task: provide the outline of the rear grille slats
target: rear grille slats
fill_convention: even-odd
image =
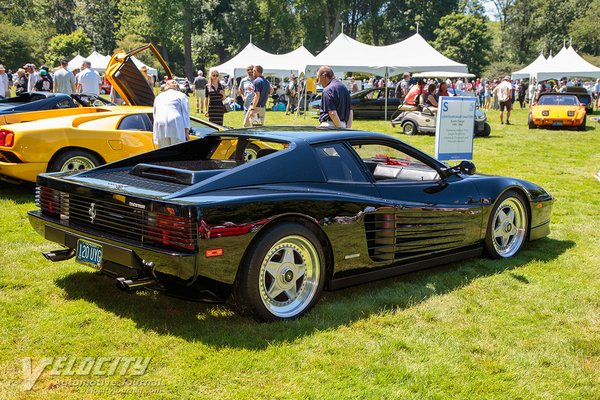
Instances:
[[[154,246],[190,250],[194,250],[197,238],[197,224],[189,218],[156,213],[118,203],[113,203],[105,200],[93,199],[70,193],[65,193],[42,187],[36,190],[36,199],[43,213],[56,217],[60,215],[61,220],[66,221],[71,225],[85,227],[94,231],[105,233],[142,244],[148,243]]]
[[[396,213],[374,214],[365,216],[365,226],[369,255],[375,261],[392,261],[440,250],[448,249],[459,246],[464,242],[466,235],[466,224],[463,213],[459,212],[448,211],[442,215],[429,212],[402,210]]]

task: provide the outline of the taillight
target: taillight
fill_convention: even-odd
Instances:
[[[567,114],[569,117],[573,117],[575,115],[575,111],[568,111]]]
[[[549,112],[548,110],[544,110],[541,112],[542,116],[549,116]]]
[[[195,225],[190,218],[167,215],[155,213],[148,213],[147,216],[144,237],[145,241],[160,245],[165,247],[189,250],[195,250],[196,246],[196,242]]]
[[[37,187],[36,190],[35,202],[41,209],[42,213],[54,216],[60,216],[60,192],[50,188],[44,187]]]
[[[0,129],[0,146],[8,147],[12,147],[14,143],[14,132],[11,131],[6,129]]]

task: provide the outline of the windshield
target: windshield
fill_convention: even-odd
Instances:
[[[575,106],[579,103],[576,96],[554,95],[548,95],[544,96],[541,96],[538,103],[540,105],[549,105],[570,106]]]

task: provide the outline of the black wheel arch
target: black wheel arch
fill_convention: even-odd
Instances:
[[[249,243],[239,263],[241,267],[250,255],[252,248],[274,227],[283,223],[295,223],[303,225],[317,236],[322,247],[325,258],[325,287],[327,287],[329,282],[333,276],[334,259],[332,246],[330,240],[314,218],[303,214],[290,213],[277,216],[266,224],[262,226]],[[239,272],[239,265],[236,273],[236,280]]]

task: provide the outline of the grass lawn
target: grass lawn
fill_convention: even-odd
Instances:
[[[39,254],[58,247],[35,234],[27,221],[26,212],[34,208],[33,186],[0,185],[0,398],[70,399],[74,398],[261,399],[600,399],[600,183],[594,176],[600,168],[600,125],[590,122],[586,132],[559,130],[528,130],[526,110],[514,110],[510,126],[500,125],[497,111],[487,112],[493,129],[490,138],[475,138],[475,160],[479,172],[513,176],[536,182],[556,197],[550,237],[528,244],[516,259],[502,260],[473,259],[344,290],[324,293],[318,305],[305,317],[284,323],[261,324],[234,314],[223,305],[194,303],[147,292],[128,294],[116,289],[114,281],[74,262],[50,263]],[[107,357],[110,362],[126,362],[115,357],[151,358],[144,375],[134,375],[124,367],[111,375],[84,374],[88,357]],[[386,121],[356,121],[353,127],[391,134],[433,154],[434,136],[403,136]],[[75,362],[73,376],[54,359],[54,365],[43,369],[31,391],[23,388],[23,359],[31,358],[33,373],[47,357],[66,357],[65,363]],[[268,124],[317,124],[314,116],[294,118],[283,113],[267,112]],[[241,112],[226,114],[225,125],[241,127]]]

